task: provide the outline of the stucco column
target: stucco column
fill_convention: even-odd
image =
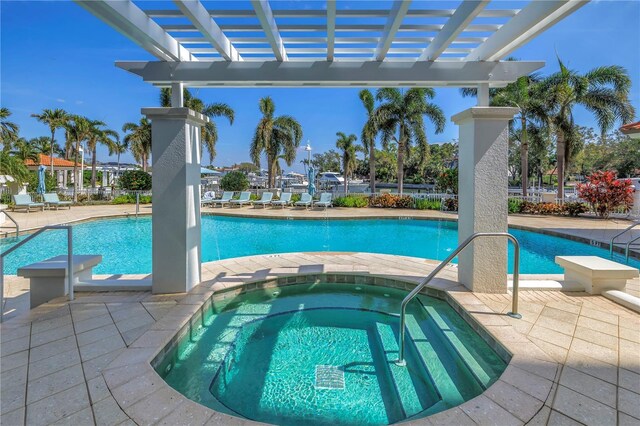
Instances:
[[[460,243],[475,232],[507,232],[508,168],[508,123],[517,111],[517,108],[495,107],[472,107],[452,117],[452,121],[459,126],[459,181],[458,232]],[[472,291],[491,293],[507,293],[507,240],[502,238],[484,238],[470,244],[459,256],[458,273],[458,280]]]
[[[152,185],[153,197],[152,234],[152,293],[175,293],[188,291],[201,281],[201,232],[199,187],[200,181],[200,127],[207,122],[208,118],[187,108],[143,108],[142,113],[152,121]]]

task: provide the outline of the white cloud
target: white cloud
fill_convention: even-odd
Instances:
[[[78,100],[74,102],[78,105],[81,105],[85,102],[81,100]]]
[[[65,103],[65,99],[59,98],[57,98],[56,101],[61,103]]]

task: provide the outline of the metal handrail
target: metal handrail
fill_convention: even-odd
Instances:
[[[14,224],[16,228],[16,237],[20,236],[19,235],[19,231],[20,231],[18,222],[10,215],[8,213],[5,209],[1,212],[4,213],[6,217],[10,219]]]
[[[609,250],[610,258],[614,256],[613,255],[614,240],[620,236],[631,230],[635,227],[640,225],[640,221],[636,222],[635,222],[625,229],[612,237],[610,240],[610,245]]]
[[[630,255],[630,248],[633,243],[639,240],[640,240],[640,236],[637,237],[633,239],[628,242],[627,243],[625,247],[625,262],[628,263]]]
[[[406,363],[404,359],[405,339],[406,307],[411,300],[448,264],[465,248],[475,239],[481,237],[506,237],[513,243],[514,247],[513,291],[512,300],[512,311],[507,313],[508,316],[519,319],[523,317],[518,312],[519,263],[520,253],[519,241],[511,234],[506,232],[492,232],[490,233],[475,233],[466,239],[443,261],[405,297],[401,304],[399,339],[399,357],[395,364],[405,367]]]
[[[72,230],[72,226],[68,225],[50,225],[43,227],[23,240],[19,242],[0,254],[0,322],[2,322],[4,318],[4,271],[3,269],[4,257],[47,230],[56,229],[67,229],[67,258],[67,289],[70,301],[74,300],[73,279],[73,253]]]

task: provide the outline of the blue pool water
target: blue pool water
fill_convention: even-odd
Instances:
[[[239,218],[212,216],[202,216],[202,258],[204,262],[249,255],[292,252],[331,251],[354,251],[402,255],[442,260],[457,246],[457,223],[432,220],[286,220]],[[103,274],[111,273],[138,274],[151,273],[151,217],[107,219],[81,223],[74,226],[74,253],[85,254],[103,254],[103,262],[94,269],[94,273]],[[510,229],[522,245],[521,273],[562,273],[562,269],[554,263],[554,255],[592,255],[608,257],[608,251],[566,239],[527,231]],[[19,266],[66,253],[66,231],[48,231],[36,240],[23,246],[5,259],[5,273],[14,275]],[[15,239],[0,240],[0,250],[4,251]],[[640,261],[631,259],[630,266],[640,267]]]
[[[398,312],[405,292],[389,288],[350,284],[315,283],[253,291],[239,296],[223,295],[212,304],[167,354],[154,362],[155,368],[168,384],[189,398],[218,411],[245,418],[278,425],[385,425],[426,416],[453,407],[480,394],[496,381],[507,365],[445,301],[421,295],[407,308],[406,367],[396,365],[398,354]]]

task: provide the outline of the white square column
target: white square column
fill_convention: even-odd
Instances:
[[[152,233],[152,293],[173,293],[186,292],[201,282],[201,231],[199,186],[200,182],[200,127],[208,122],[208,118],[187,108],[143,108],[142,113],[152,121],[152,185],[153,196]]]
[[[459,180],[458,231],[460,243],[473,234],[479,232],[507,232],[508,196],[508,123],[517,112],[516,108],[480,106],[468,109],[452,117],[452,121],[459,126]],[[474,292],[493,293],[507,293],[507,239],[496,237],[480,237],[459,254],[458,281]]]

